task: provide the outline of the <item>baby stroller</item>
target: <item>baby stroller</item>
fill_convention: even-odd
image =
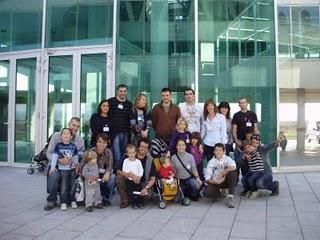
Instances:
[[[172,188],[170,184],[166,183],[163,183],[162,179],[157,178],[156,182],[156,186],[157,192],[159,199],[159,208],[162,209],[166,208],[167,204],[167,201],[171,201],[175,199],[178,193],[179,194],[180,192],[181,198],[181,204],[185,206],[189,206],[190,204],[190,199],[184,195],[184,194],[180,186],[180,183],[178,179],[174,178],[174,182],[176,186],[176,188]],[[160,168],[160,159],[158,158],[154,158],[154,162],[156,169],[157,173]]]
[[[50,137],[44,148],[41,150],[39,154],[33,156],[31,160],[32,162],[28,169],[27,170],[27,174],[31,175],[34,174],[35,170],[36,169],[37,169],[39,173],[43,172],[47,169],[48,165],[48,161],[49,162],[46,156],[46,154],[51,137]]]
[[[156,182],[156,186],[157,194],[159,198],[159,208],[162,209],[166,208],[167,204],[167,201],[171,201],[175,199],[178,193],[182,194],[181,195],[181,204],[186,206],[190,205],[190,200],[188,197],[184,196],[184,194],[180,186],[179,180],[174,178],[174,182],[176,186],[176,188],[171,188],[171,186],[172,185],[163,183],[161,179],[157,178]],[[160,162],[160,157],[166,154],[167,147],[166,143],[163,140],[159,139],[154,139],[151,144],[151,148],[152,148],[151,152],[154,159],[154,163],[157,173],[159,170],[161,165]]]

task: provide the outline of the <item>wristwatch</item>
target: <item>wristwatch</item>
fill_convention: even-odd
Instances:
[[[147,184],[146,186],[144,187],[148,190],[150,187],[149,188]]]

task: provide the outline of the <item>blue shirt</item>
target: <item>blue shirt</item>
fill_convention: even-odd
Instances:
[[[76,145],[72,143],[66,144],[65,145],[62,141],[55,146],[55,148],[53,154],[52,153],[51,165],[54,166],[58,163],[58,169],[61,170],[67,170],[74,169],[75,165],[78,164],[78,151]],[[60,158],[64,158],[65,157],[72,157],[72,161],[70,165],[63,165],[59,164],[58,161]]]

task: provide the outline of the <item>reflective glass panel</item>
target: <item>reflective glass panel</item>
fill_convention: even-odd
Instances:
[[[60,131],[63,127],[67,127],[67,122],[72,116],[72,68],[73,56],[53,56],[49,58],[49,76],[48,99],[48,136],[50,136],[53,132]]]
[[[9,79],[10,67],[10,62],[8,61],[0,61],[0,110],[1,108],[0,115],[0,161],[7,161],[7,157],[8,137],[8,111],[9,91],[9,85],[10,77]]]
[[[31,158],[34,153],[35,135],[36,130],[35,127],[35,100],[36,68],[37,62],[36,58],[32,58],[28,59],[18,59],[16,63],[17,64],[16,77],[16,85],[15,118],[15,162],[30,162]]]
[[[54,0],[48,0],[47,7],[47,18],[46,41],[46,46],[49,47],[77,46],[78,45],[105,44],[112,43],[113,23],[113,0],[76,0],[72,1]]]
[[[100,101],[106,98],[106,87],[107,81],[106,77],[107,55],[105,54],[91,54],[87,55],[81,55],[81,88],[80,92],[81,112],[81,135],[84,139],[87,146],[89,146],[91,137],[90,132],[90,118],[93,113],[97,111],[97,107]]]
[[[178,1],[164,1],[160,0],[136,1],[128,1],[122,0],[118,3],[120,12],[118,16],[118,25],[117,70],[116,83],[126,83],[129,87],[129,97],[132,98],[138,93],[142,91],[149,97],[149,102],[151,106],[160,100],[160,90],[164,87],[169,87],[173,92],[173,101],[175,102],[183,100],[183,90],[188,87],[194,87],[194,1],[190,0]]]
[[[32,0],[28,1],[12,0],[2,0],[0,3],[0,52],[4,52],[22,50],[32,49],[41,47],[41,39],[42,17],[42,0]]]

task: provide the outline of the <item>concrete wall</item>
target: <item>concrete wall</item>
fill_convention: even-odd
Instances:
[[[278,5],[305,5],[303,6],[312,5],[318,5],[320,4],[320,0],[278,0],[274,2]]]

